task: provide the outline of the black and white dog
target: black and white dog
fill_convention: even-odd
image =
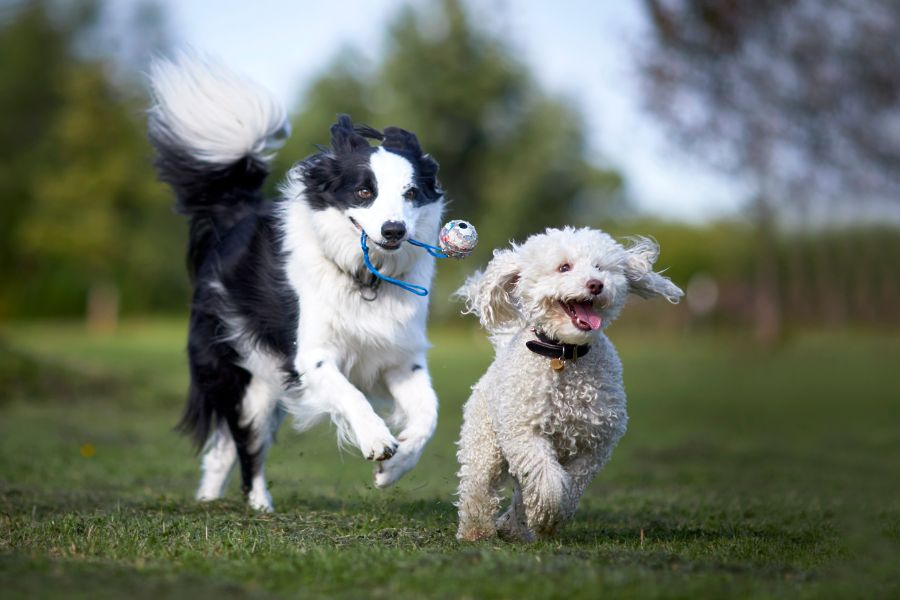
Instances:
[[[331,128],[331,145],[297,163],[289,173],[278,200],[267,202],[260,189],[268,172],[267,162],[289,130],[284,110],[265,91],[213,61],[188,54],[153,64],[150,76],[154,103],[149,114],[149,134],[156,151],[160,178],[171,185],[190,224],[188,264],[194,286],[188,347],[191,387],[181,427],[205,447],[198,500],[219,499],[235,461],[239,462],[244,490],[252,507],[265,511],[273,510],[263,471],[267,452],[283,415],[291,413],[300,431],[330,415],[341,441],[357,446],[365,458],[378,462],[374,476],[377,487],[390,485],[416,464],[436,425],[438,404],[426,364],[426,299],[390,285],[380,285],[364,267],[360,244],[361,231],[368,233],[372,261],[382,273],[429,288],[434,273],[434,258],[403,241],[412,238],[435,240],[444,208],[443,194],[436,179],[437,163],[422,151],[415,135],[393,126],[381,131],[354,124],[344,115]],[[394,402],[388,425],[373,409],[370,400]]]

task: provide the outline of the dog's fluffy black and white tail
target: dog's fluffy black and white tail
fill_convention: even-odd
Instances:
[[[268,162],[290,133],[285,110],[266,90],[214,60],[184,51],[173,60],[161,59],[154,62],[149,70],[153,104],[149,112],[149,137],[156,150],[156,164],[160,179],[171,185],[176,195],[178,211],[190,217],[191,231],[188,264],[192,276],[197,272],[209,250],[208,244],[236,223],[263,200],[260,190],[268,171]]]
[[[284,109],[267,91],[213,60],[185,52],[173,59],[158,60],[151,66],[150,77],[153,104],[149,111],[149,137],[156,151],[156,164],[160,179],[172,187],[177,198],[177,209],[189,218],[190,230],[187,261],[189,272],[195,285],[189,349],[192,373],[190,396],[179,429],[191,435],[199,446],[205,442],[215,419],[234,417],[235,406],[220,407],[215,404],[221,400],[207,390],[210,386],[240,392],[247,381],[238,380],[247,374],[238,369],[214,368],[228,362],[230,347],[210,344],[221,327],[209,310],[195,310],[209,305],[211,296],[210,285],[219,275],[215,271],[222,260],[222,242],[233,227],[264,208],[261,187],[269,171],[268,162],[290,132]]]

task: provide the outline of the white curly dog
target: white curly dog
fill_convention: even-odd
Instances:
[[[652,269],[659,251],[656,243],[644,237],[633,238],[627,248],[602,231],[567,227],[531,236],[523,244],[496,251],[485,271],[472,275],[457,293],[466,301],[466,312],[477,315],[495,347],[495,361],[476,385],[465,407],[459,447],[459,525],[457,537],[468,541],[498,536],[508,539],[528,541],[553,535],[573,515],[584,490],[609,457],[628,425],[620,359],[603,330],[619,315],[630,292],[645,297],[661,296],[676,304],[684,293],[672,282]],[[508,472],[515,488],[509,508],[500,516],[501,487]]]

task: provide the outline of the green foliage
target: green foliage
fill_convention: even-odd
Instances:
[[[123,308],[129,311],[181,308],[186,304],[187,292],[181,261],[171,259],[182,251],[185,235],[179,219],[170,213],[171,200],[167,190],[155,181],[144,131],[143,98],[139,101],[112,81],[108,63],[82,58],[73,49],[91,29],[94,3],[87,3],[82,11],[51,15],[43,2],[27,3],[12,20],[3,24],[0,52],[4,66],[0,80],[5,125],[0,128],[0,147],[9,157],[0,173],[0,194],[2,198],[2,268],[5,276],[16,281],[0,295],[0,315],[82,314],[87,291],[98,284],[111,283],[121,291]]]
[[[58,57],[65,53],[63,37],[50,22],[42,4],[36,3],[24,7],[13,22],[0,24],[0,111],[4,116],[0,121],[0,271],[7,280],[16,273],[18,254],[15,241],[17,227],[28,206],[29,188],[29,177],[34,164],[40,158],[35,141],[42,138],[50,128],[54,112],[60,102],[60,94],[54,83],[62,72]],[[0,293],[0,315],[8,311],[10,290],[5,285]]]
[[[650,219],[635,219],[617,222],[607,229],[618,238],[624,240],[633,235],[650,235],[660,244],[661,252],[657,267],[666,269],[666,275],[684,286],[694,274],[704,273],[721,280],[746,280],[753,274],[754,229],[747,224],[738,222],[720,221],[701,226]]]
[[[105,78],[101,65],[84,64],[68,69],[61,84],[66,101],[59,111],[45,142],[44,160],[37,169],[32,187],[33,198],[19,230],[18,247],[44,270],[59,269],[75,273],[84,287],[102,281],[118,281],[122,287],[126,306],[132,311],[174,304],[165,297],[172,293],[184,303],[183,267],[180,260],[172,260],[183,245],[184,234],[181,220],[170,212],[172,202],[167,190],[157,183],[152,169],[142,123],[137,120],[138,106],[129,104]]]
[[[353,48],[345,48],[326,70],[324,74],[313,81],[304,96],[299,111],[292,121],[292,134],[274,161],[275,176],[270,177],[270,183],[281,179],[281,174],[285,172],[297,161],[317,151],[314,146],[328,144],[330,140],[329,126],[334,122],[336,114],[343,113],[352,115],[359,123],[372,120],[373,114],[365,100],[368,85],[365,60]]]
[[[425,149],[440,162],[439,178],[449,198],[448,217],[471,220],[479,230],[479,245],[472,257],[463,262],[441,261],[433,297],[447,298],[468,273],[491,257],[493,249],[553,225],[596,225],[609,216],[623,212],[622,178],[616,171],[589,163],[583,117],[565,100],[544,92],[505,41],[479,28],[459,0],[443,0],[435,10],[403,9],[388,30],[383,61],[373,64],[362,55],[362,49],[346,48],[308,89],[293,121],[293,135],[275,161],[275,181],[296,161],[315,151],[314,144],[328,144],[328,128],[338,112],[350,114],[355,121],[382,128],[393,124],[415,132]],[[447,318],[457,307],[444,302],[432,306],[437,319]]]
[[[484,335],[457,329],[436,330],[430,362],[441,403],[441,421],[420,465],[393,489],[377,491],[370,486],[371,465],[351,452],[341,456],[328,426],[300,436],[284,427],[267,469],[279,514],[261,516],[245,509],[235,483],[224,501],[199,506],[190,497],[199,472],[188,443],[173,432],[186,384],[186,366],[180,353],[185,322],[125,324],[117,334],[85,336],[78,328],[49,324],[7,329],[0,359],[0,585],[8,597],[285,597],[499,598],[628,596],[661,598],[752,597],[895,597],[900,590],[896,567],[900,544],[900,510],[896,477],[900,452],[896,430],[900,381],[894,375],[897,338],[851,334],[802,336],[770,356],[733,339],[691,336],[630,336],[615,327],[610,331],[622,354],[629,397],[630,428],[609,464],[588,491],[572,525],[557,540],[528,545],[493,542],[466,544],[454,540],[455,439],[467,390],[491,358]]]
[[[480,244],[472,259],[439,263],[432,313],[439,320],[449,318],[459,307],[446,300],[467,274],[487,262],[493,249],[549,226],[565,224],[600,226],[620,235],[654,235],[662,245],[660,264],[675,281],[685,286],[696,273],[706,273],[721,286],[729,322],[746,323],[753,304],[754,266],[760,240],[749,225],[727,222],[697,226],[627,219],[620,174],[588,162],[583,118],[566,100],[544,92],[506,41],[478,26],[459,0],[443,0],[430,9],[402,9],[386,34],[383,58],[376,62],[367,57],[365,46],[344,49],[306,91],[293,119],[294,134],[277,158],[268,189],[273,193],[285,170],[329,140],[328,126],[340,112],[377,127],[395,124],[417,132],[423,144],[441,163],[440,177],[449,196],[448,218],[468,218],[479,228]],[[0,205],[0,275],[8,284],[0,287],[0,317],[83,314],[89,291],[111,287],[117,291],[125,314],[185,310],[190,291],[181,260],[187,229],[172,210],[169,189],[155,181],[145,129],[146,98],[136,75],[138,59],[95,50],[91,56],[81,52],[96,35],[99,0],[64,3],[34,0],[5,8],[0,27]],[[775,236],[774,249],[779,299],[786,319],[804,324],[899,323],[900,285],[895,266],[900,244],[896,229],[863,228],[856,230],[799,234],[787,230]],[[164,20],[152,2],[138,4],[128,46],[138,54],[165,47]]]
[[[366,64],[355,50],[347,50],[322,77],[312,84],[294,121],[293,138],[279,156],[278,171],[284,171],[291,162],[312,152],[314,143],[328,143],[328,127],[337,112],[348,112],[355,120],[379,127],[397,125],[417,133],[424,148],[441,163],[440,179],[447,190],[452,217],[469,219],[479,228],[480,244],[474,260],[489,258],[491,249],[549,226],[566,224],[595,224],[615,208],[620,199],[621,178],[617,173],[588,163],[583,119],[568,103],[541,90],[507,44],[477,27],[459,0],[444,0],[436,11],[403,10],[389,29],[383,61],[376,65]]]
[[[48,4],[38,1],[24,4],[2,25],[0,87],[5,117],[0,133],[0,146],[5,154],[0,171],[2,272],[17,284],[0,295],[0,315],[80,314],[88,291],[104,283],[118,289],[125,312],[180,308],[186,304],[186,279],[179,259],[186,229],[168,209],[172,202],[165,187],[155,183],[144,136],[143,99],[135,100],[131,81],[115,81],[116,65],[81,55],[74,49],[92,34],[99,3],[88,0],[79,9],[52,15]],[[473,262],[445,266],[439,294],[449,293],[475,261],[487,259],[492,248],[550,225],[597,222],[620,198],[621,181],[617,173],[588,164],[581,118],[566,101],[544,94],[505,42],[478,28],[457,0],[445,0],[435,14],[404,9],[389,30],[384,61],[374,66],[363,58],[361,49],[346,49],[326,72],[310,85],[294,123],[294,137],[280,154],[270,192],[291,163],[315,151],[314,144],[328,143],[328,126],[341,111],[380,128],[393,123],[418,132],[426,148],[442,162],[441,179],[449,191],[451,216],[466,218],[480,225],[481,245]],[[161,20],[156,17],[131,33],[136,48],[158,43]]]

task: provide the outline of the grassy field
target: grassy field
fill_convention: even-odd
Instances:
[[[127,323],[116,335],[85,335],[76,325],[54,324],[9,326],[0,331],[0,594],[3,598],[204,597],[404,598],[649,597],[898,597],[900,590],[900,341],[895,334],[802,334],[774,353],[762,353],[733,337],[612,335],[622,354],[629,394],[630,429],[610,463],[591,487],[574,522],[557,540],[527,545],[494,543],[460,544],[454,538],[455,446],[461,405],[490,356],[480,332],[436,331],[430,364],[442,402],[440,427],[419,467],[393,489],[379,492],[370,485],[371,466],[352,453],[339,454],[328,426],[300,436],[285,426],[271,455],[269,475],[278,514],[261,516],[245,510],[234,481],[227,500],[200,506],[191,500],[198,468],[187,442],[173,433],[186,385],[182,322]]]

